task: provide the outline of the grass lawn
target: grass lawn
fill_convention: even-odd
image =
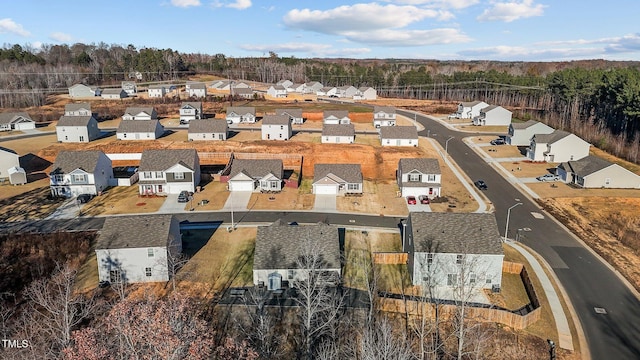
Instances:
[[[110,188],[100,196],[95,197],[86,204],[82,210],[82,214],[86,216],[105,215],[136,213],[148,213],[158,211],[166,199],[166,197],[141,197],[138,193],[138,186],[134,184],[133,186],[121,186]]]
[[[379,137],[375,135],[366,135],[356,134],[355,141],[356,144],[361,144],[368,145],[376,147],[381,146],[380,143]]]
[[[54,144],[57,144],[57,134],[52,134],[50,135],[45,135],[32,138],[10,140],[1,142],[0,146],[10,149],[16,152],[19,156],[25,155],[30,153],[37,154],[41,150]]]
[[[337,210],[342,211],[357,212],[373,214],[394,215],[407,216],[408,210],[404,198],[396,196],[399,188],[395,182],[383,181],[371,181],[365,180],[363,183],[363,195],[359,197],[345,196],[337,196]]]
[[[81,292],[86,292],[96,288],[99,282],[99,276],[98,271],[96,254],[93,247],[92,247],[86,260],[79,268],[77,274],[75,281],[75,290]]]
[[[297,190],[299,189],[284,187],[280,193],[273,194],[261,193],[253,193],[249,201],[248,206],[250,209],[261,210],[308,210],[312,209],[314,205],[315,195],[311,194],[302,194]]]
[[[44,187],[40,187],[5,198],[0,201],[1,210],[0,215],[0,221],[16,221],[40,219],[44,219],[55,211],[64,201],[64,199],[49,199],[50,190],[48,186]],[[10,190],[14,190],[14,188],[18,188],[22,191],[22,186],[18,186],[2,185],[0,189],[11,186]],[[25,184],[25,189],[29,188]]]
[[[223,208],[229,195],[227,188],[227,184],[216,181],[210,181],[202,186],[200,191],[193,194],[193,206],[196,211],[219,210]],[[201,200],[207,200],[208,204],[201,204]],[[184,209],[187,209],[191,204],[187,204]]]

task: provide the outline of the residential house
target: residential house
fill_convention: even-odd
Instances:
[[[284,173],[283,170],[283,163],[281,159],[232,159],[230,171],[228,178],[228,191],[253,191],[257,190],[264,191],[281,191]]]
[[[271,85],[267,90],[267,95],[268,95],[274,98],[286,98],[287,96],[287,92],[286,88],[281,85]]]
[[[189,97],[199,98],[203,98],[207,96],[207,88],[205,84],[206,83],[191,83],[188,89],[187,88],[187,93]]]
[[[92,116],[93,114],[91,108],[91,104],[89,103],[70,103],[65,105],[65,111],[64,115],[67,116]]]
[[[254,91],[250,88],[234,88],[234,91],[233,89],[234,94],[233,95],[246,99],[253,99],[254,97]]]
[[[8,179],[11,185],[23,184],[26,183],[26,174],[24,170],[20,166],[19,159],[19,155],[13,150],[4,147],[0,147],[0,182],[4,182]]]
[[[441,185],[442,181],[441,172],[438,160],[433,158],[400,158],[398,165],[398,169],[396,175],[397,182],[403,197],[412,196],[417,198],[422,195],[432,198],[441,196]]]
[[[396,111],[395,107],[385,106],[374,106],[373,115],[373,124],[375,128],[379,128],[382,126],[396,126]]]
[[[590,144],[577,136],[567,131],[556,130],[549,134],[535,134],[531,139],[529,148],[527,150],[527,157],[533,161],[556,162],[556,163],[582,159],[589,155]]]
[[[265,115],[262,120],[262,124],[261,128],[262,132],[262,140],[289,140],[292,135],[292,129],[291,122],[290,118],[286,115]]]
[[[228,107],[226,113],[226,119],[229,124],[248,123],[256,123],[256,116],[255,107]]]
[[[413,285],[424,286],[428,283],[438,298],[445,300],[456,300],[454,289],[463,289],[469,294],[476,291],[480,293],[482,289],[500,290],[504,255],[495,215],[491,213],[448,213],[426,212],[410,212],[402,235],[403,251],[408,253],[408,268]]]
[[[127,107],[123,116],[122,117],[123,120],[157,120],[158,116],[155,108],[151,107]]]
[[[291,92],[300,94],[304,93],[305,88],[305,84],[298,84],[294,83],[289,87],[287,88],[287,92],[291,93]]]
[[[68,88],[70,98],[76,98],[93,97],[101,95],[101,90],[94,86],[89,86],[82,84],[76,84]]]
[[[121,121],[116,132],[116,136],[118,140],[154,140],[160,138],[164,133],[164,128],[158,120],[138,120],[134,121]]]
[[[507,126],[511,124],[512,114],[509,110],[497,105],[490,105],[480,110],[479,116],[473,118],[473,125],[482,126]]]
[[[104,89],[101,93],[102,100],[103,99],[120,99],[127,98],[128,96],[127,92],[124,90],[120,88],[110,88],[108,89]]]
[[[69,142],[76,143],[89,142],[98,139],[101,135],[101,131],[98,127],[98,122],[92,115],[86,116],[65,116],[60,117],[56,125],[57,140],[60,142]]]
[[[506,143],[510,145],[521,146],[529,146],[532,137],[536,134],[549,134],[553,132],[553,128],[543,123],[533,120],[529,120],[523,123],[511,123],[509,126],[508,134],[506,138]]]
[[[293,82],[291,80],[285,79],[277,82],[276,85],[280,85],[286,89],[292,86],[293,84]]]
[[[121,84],[121,88],[126,92],[128,96],[132,96],[137,94],[137,85],[135,81],[122,81]]]
[[[232,82],[234,91],[238,89],[250,89],[251,87],[249,84],[241,81],[239,82]]]
[[[411,146],[418,147],[418,135],[417,128],[412,125],[407,126],[384,126],[380,127],[379,132],[380,140],[382,146]]]
[[[324,87],[316,91],[316,95],[319,96],[338,97],[338,88],[336,87]]]
[[[472,119],[480,115],[480,111],[484,108],[488,107],[489,105],[482,101],[474,101],[472,102],[462,102],[458,104],[458,108],[456,114],[455,112],[455,117],[461,119]]]
[[[314,179],[312,185],[312,190],[313,194],[335,195],[354,194],[361,194],[363,191],[363,177],[360,164],[314,164]]]
[[[304,123],[303,112],[301,108],[283,108],[279,109],[275,110],[276,115],[284,115],[288,116],[292,124],[300,124],[300,125]]]
[[[352,98],[358,93],[358,89],[353,86],[349,85],[345,85],[337,88],[337,93],[335,94],[339,97],[344,98]]]
[[[167,88],[166,85],[160,84],[156,84],[158,85],[149,85],[148,90],[148,97],[151,98],[161,98],[165,96],[167,92]]]
[[[322,130],[321,143],[351,143],[355,142],[355,129],[353,124],[339,124],[335,125],[329,124],[324,124]]]
[[[325,86],[319,82],[315,81],[311,81],[313,82],[307,82],[304,84],[304,88],[303,93],[307,94],[312,93],[310,94],[315,94]]]
[[[64,150],[59,152],[55,160],[49,175],[50,181],[50,188],[52,196],[57,196],[70,197],[85,194],[97,195],[108,187],[111,179],[114,177],[111,160],[101,151],[97,150],[68,151]]]
[[[220,119],[200,119],[196,120],[191,120],[189,124],[188,133],[188,141],[205,140],[216,140],[225,141],[228,137],[228,126],[227,121]]]
[[[344,110],[325,110],[323,113],[323,124],[350,124],[351,122],[348,111]]]
[[[621,166],[595,156],[590,155],[581,159],[572,161],[562,162],[556,169],[557,173],[563,181],[569,183],[577,185],[583,188],[625,188],[636,189],[640,188],[640,176],[626,169]]]
[[[139,177],[139,194],[144,195],[157,194],[161,195],[172,194],[178,194],[183,191],[195,192],[201,180],[201,175],[199,157],[195,149],[152,149],[148,150],[143,150],[140,161],[140,165],[138,169]]]
[[[354,100],[376,100],[377,98],[377,90],[372,87],[360,87],[357,93],[353,96]]]
[[[34,129],[36,128],[36,124],[34,120],[25,112],[4,112],[0,114],[0,131],[9,131],[16,130],[18,131]]]
[[[179,110],[180,118],[180,124],[188,124],[192,120],[198,119],[202,119],[203,117],[202,102],[183,102]]]
[[[106,217],[102,228],[98,234],[95,248],[98,270],[98,277],[100,282],[108,282],[112,284],[127,283],[158,282],[167,282],[173,275],[173,261],[182,251],[182,241],[179,222],[173,215],[138,215],[136,216]]]
[[[323,281],[337,283],[341,275],[341,260],[339,232],[337,227],[321,223],[310,225],[290,225],[280,220],[277,220],[269,226],[258,226],[257,231],[253,261],[253,283],[257,286],[266,286],[267,290],[278,290],[287,286],[295,288],[296,282],[307,280],[311,271],[321,277]],[[321,268],[306,268],[305,264],[309,264],[311,257],[315,258],[321,256]]]
[[[227,80],[217,80],[219,81],[214,81],[211,86],[213,88],[219,91],[230,91],[232,82]]]

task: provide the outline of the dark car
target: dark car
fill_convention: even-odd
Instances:
[[[417,200],[416,200],[415,196],[407,196],[407,203],[411,205],[413,205],[417,204]]]
[[[482,190],[486,190],[488,188],[486,184],[483,180],[478,180],[474,182],[474,184],[478,189]]]
[[[93,197],[93,195],[89,194],[81,194],[77,196],[77,202],[82,204],[86,203],[92,199]]]
[[[181,203],[184,203],[189,201],[190,194],[188,191],[184,190],[180,192],[180,193],[178,196],[177,201]]]
[[[506,144],[505,140],[502,138],[498,138],[493,140],[489,143],[492,145],[502,145]]]
[[[419,200],[421,204],[430,204],[430,200],[428,196],[424,195],[420,195],[422,196],[419,196]]]

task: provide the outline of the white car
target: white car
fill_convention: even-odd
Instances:
[[[552,174],[546,174],[535,178],[539,181],[556,181],[560,180],[560,176]]]

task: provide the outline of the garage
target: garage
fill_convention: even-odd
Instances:
[[[232,191],[253,191],[254,189],[254,181],[229,181],[229,190]]]
[[[22,130],[35,129],[35,122],[27,121],[23,121],[25,122],[16,122],[14,125],[14,129],[17,130]]]
[[[170,194],[178,194],[182,191],[194,192],[193,185],[193,184],[189,182],[190,183],[172,183],[169,185],[167,185],[168,190],[167,188],[165,191]]]
[[[315,184],[314,186],[313,184],[314,190],[314,194],[323,195],[337,195],[338,193],[338,186],[335,184],[324,185],[319,184]]]
[[[405,197],[410,196],[414,196],[417,198],[421,195],[426,195],[428,191],[429,190],[423,187],[406,187],[406,186],[402,188],[402,196]]]

